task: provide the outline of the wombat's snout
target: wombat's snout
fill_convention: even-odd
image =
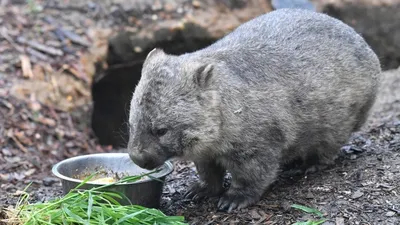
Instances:
[[[159,163],[155,160],[148,156],[141,154],[129,153],[129,155],[131,159],[134,163],[140,167],[145,169],[150,170],[154,169],[161,165],[160,163]]]

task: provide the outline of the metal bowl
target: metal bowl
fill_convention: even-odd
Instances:
[[[80,177],[89,175],[101,169],[107,171],[112,171],[112,173],[122,174],[132,176],[151,172],[138,166],[132,161],[127,153],[100,153],[98,154],[92,154],[74,157],[62,161],[53,166],[52,171],[54,175],[61,179],[63,191],[64,195],[81,183],[84,178],[80,178]],[[168,161],[162,165],[159,172],[150,175],[158,179],[147,179],[141,180],[131,183],[116,184],[106,188],[105,190],[124,194],[130,201],[124,198],[118,201],[124,205],[132,204],[139,205],[150,208],[159,208],[161,196],[165,178],[168,175],[173,171],[173,167],[172,163]],[[88,189],[104,185],[94,182],[87,182],[86,184],[80,187],[80,189]]]

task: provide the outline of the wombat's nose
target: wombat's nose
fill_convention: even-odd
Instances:
[[[137,165],[140,167],[142,167],[144,163],[143,162],[142,157],[137,156],[137,154],[131,153],[129,153],[129,156],[132,161]]]

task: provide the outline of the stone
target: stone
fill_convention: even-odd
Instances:
[[[43,185],[46,186],[51,186],[59,181],[59,179],[51,177],[47,177],[43,178]]]

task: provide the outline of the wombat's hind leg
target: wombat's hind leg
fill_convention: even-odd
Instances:
[[[273,162],[269,163],[264,162],[261,158],[259,159],[252,159],[244,161],[243,160],[243,164],[236,165],[232,168],[226,168],[231,172],[232,176],[232,180],[231,185],[227,191],[223,194],[218,203],[218,209],[222,211],[227,211],[229,214],[232,210],[245,208],[259,201],[261,197],[266,189],[276,178],[279,165]]]
[[[312,151],[314,154],[308,156],[309,158],[304,161],[305,163],[304,167],[305,169],[305,175],[310,174],[325,170],[333,166],[334,166],[336,158],[337,158],[340,150],[341,144],[343,142],[337,143],[333,143],[323,142]],[[314,163],[309,163],[312,162]]]
[[[193,201],[198,201],[206,197],[212,197],[219,196],[223,191],[223,181],[225,173],[225,169],[221,166],[217,164],[213,161],[209,162],[195,162],[196,168],[200,178],[200,180],[191,185],[187,191],[184,196],[185,198],[195,200]]]

